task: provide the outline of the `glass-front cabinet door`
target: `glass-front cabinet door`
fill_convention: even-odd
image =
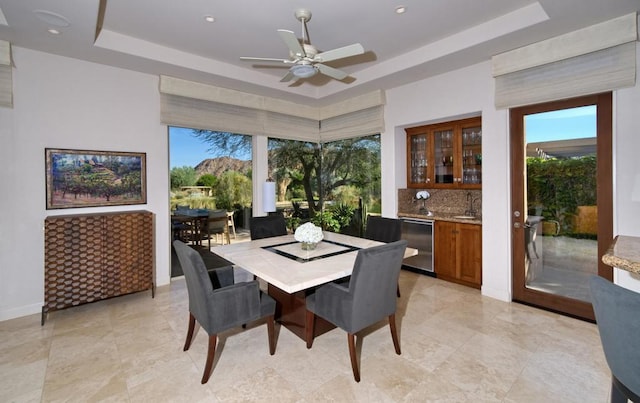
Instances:
[[[454,166],[458,159],[454,147],[455,143],[454,130],[451,128],[444,128],[443,130],[434,130],[434,146],[436,167],[435,168],[435,184],[453,184],[456,178]]]
[[[407,188],[481,188],[482,178],[482,134],[481,117],[409,128],[405,129],[407,136]]]
[[[409,186],[419,187],[423,187],[430,182],[428,170],[429,163],[431,159],[429,155],[430,148],[427,134],[419,133],[407,136],[407,157],[408,155],[407,168],[408,180]]]
[[[480,185],[482,182],[482,133],[481,126],[462,127],[462,175],[461,180],[463,185]]]

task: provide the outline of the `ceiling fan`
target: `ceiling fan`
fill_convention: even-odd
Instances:
[[[278,33],[289,49],[290,55],[290,59],[253,57],[241,57],[242,60],[262,61],[271,62],[279,62],[292,65],[288,72],[280,81],[287,82],[293,79],[307,78],[313,76],[318,72],[338,80],[343,80],[349,75],[345,72],[322,63],[353,56],[365,53],[361,44],[357,43],[320,53],[316,47],[310,44],[307,33],[306,22],[310,20],[312,15],[310,11],[306,9],[298,9],[294,14],[297,20],[301,21],[302,25],[302,40],[300,41],[292,31],[281,29],[277,29]]]

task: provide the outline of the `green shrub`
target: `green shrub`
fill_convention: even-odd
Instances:
[[[560,222],[560,234],[571,234],[573,230],[573,219],[579,205],[596,205],[596,155],[589,155],[575,158],[553,158],[549,159],[537,158],[527,158],[527,173],[528,179],[527,186],[528,206],[533,210],[537,208],[538,212],[530,211],[530,214],[540,214],[547,220],[554,220]]]
[[[347,226],[351,223],[355,209],[349,205],[345,204],[339,204],[332,207],[331,210],[334,219],[338,222],[340,226],[339,230]]]
[[[321,212],[316,212],[316,214],[311,218],[311,222],[320,227],[324,230],[334,232],[338,232],[341,227],[339,221],[335,219],[332,212],[328,210],[325,210]]]

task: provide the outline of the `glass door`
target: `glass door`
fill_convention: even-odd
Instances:
[[[612,239],[612,209],[611,94],[599,95],[518,108],[511,110],[512,173],[513,279],[513,299],[586,319],[593,320],[588,281],[590,276],[597,275],[612,278],[612,269],[602,263],[601,259]]]

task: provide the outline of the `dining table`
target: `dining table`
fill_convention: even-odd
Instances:
[[[203,231],[206,227],[209,216],[209,210],[205,209],[178,209],[172,212],[171,217],[172,224],[184,224],[188,229],[190,241],[195,245],[202,246],[202,235]]]
[[[301,243],[295,240],[292,234],[255,240],[216,247],[214,253],[266,282],[268,294],[276,300],[276,320],[303,340],[305,340],[306,296],[313,292],[316,287],[329,282],[345,278],[351,275],[358,250],[384,244],[377,241],[336,233],[324,231],[322,241],[312,250],[303,249]],[[314,337],[336,327],[334,325],[317,316],[314,328]],[[413,248],[406,248],[405,257],[416,255],[418,251]]]

